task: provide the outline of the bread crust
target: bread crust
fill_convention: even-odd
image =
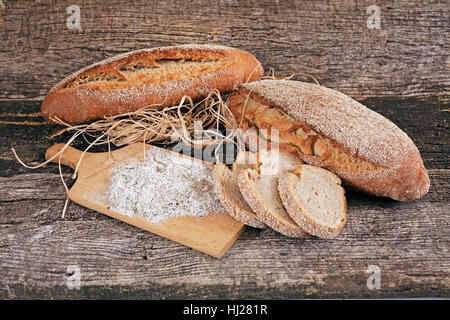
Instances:
[[[342,195],[345,213],[344,218],[339,225],[334,228],[327,226],[321,224],[308,215],[295,195],[292,193],[295,175],[294,173],[288,173],[281,176],[278,181],[278,190],[284,206],[291,217],[300,227],[304,231],[312,235],[325,239],[331,239],[336,237],[340,232],[344,226],[347,220],[347,204],[343,187],[342,190]],[[301,174],[302,165],[296,169],[296,174]]]
[[[243,169],[238,176],[238,184],[241,192],[244,198],[256,214],[258,218],[268,226],[280,233],[286,236],[296,238],[304,238],[309,237],[300,227],[284,223],[280,220],[270,213],[270,211],[258,197],[256,196],[257,192],[253,188],[248,180],[248,178],[245,173],[248,169]]]
[[[245,224],[255,228],[265,228],[267,227],[264,223],[259,220],[253,212],[247,210],[233,200],[233,197],[229,195],[226,189],[222,180],[222,172],[225,170],[229,170],[224,163],[219,163],[215,165],[214,173],[214,190],[216,194],[222,205],[231,216],[237,220]]]
[[[269,127],[290,132],[292,125],[292,130],[302,128],[311,134],[302,146],[279,142],[279,149],[295,154],[305,162],[312,165],[326,168],[339,176],[346,186],[374,195],[388,197],[401,201],[411,201],[419,198],[428,192],[430,181],[418,149],[407,135],[390,121],[347,96],[334,90],[312,84],[286,80],[264,80],[241,85],[229,99],[229,107],[236,119],[236,123],[241,123],[242,130],[259,129],[248,119],[248,110],[244,110],[244,121],[240,121],[240,113],[243,109],[242,100],[248,97],[265,107],[277,109],[287,121],[267,120]],[[313,148],[317,141],[324,142],[317,151],[321,151],[321,155],[315,155]],[[331,148],[341,155],[337,158],[330,157]],[[368,168],[360,170],[357,162],[361,163]]]
[[[41,111],[44,117],[48,120],[55,116],[68,123],[82,123],[137,110],[144,107],[159,109],[179,103],[183,96],[189,96],[194,100],[198,100],[207,96],[214,88],[222,92],[229,92],[242,83],[258,80],[264,73],[262,66],[251,53],[237,49],[224,46],[212,45],[181,45],[177,46],[145,49],[124,53],[89,66],[65,78],[52,88],[43,101]],[[154,78],[149,77],[145,78],[145,72],[153,72]],[[167,72],[168,68],[170,63],[171,72]]]

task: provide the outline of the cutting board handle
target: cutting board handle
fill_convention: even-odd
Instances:
[[[62,154],[61,157],[61,164],[71,167],[71,168],[75,169],[78,162],[82,154],[82,151],[81,151],[69,146],[68,145]],[[48,160],[52,158],[53,157],[64,148],[65,144],[61,143],[54,145],[47,149],[47,150],[45,154],[45,159]],[[51,162],[58,163],[60,157],[56,156]]]

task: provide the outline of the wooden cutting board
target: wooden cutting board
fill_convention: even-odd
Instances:
[[[206,216],[198,217],[191,216],[170,218],[161,223],[152,223],[139,216],[128,216],[115,211],[109,210],[109,201],[106,193],[109,188],[111,174],[111,169],[135,159],[143,160],[144,151],[158,147],[136,143],[111,152],[97,153],[85,153],[79,167],[77,179],[68,194],[69,198],[76,203],[127,223],[213,256],[219,258],[226,252],[237,239],[244,229],[244,225],[225,213],[218,213],[212,212]],[[68,146],[61,156],[61,164],[75,168],[82,154],[80,150]],[[45,157],[49,159],[59,152],[65,144],[57,144],[47,149]],[[52,162],[58,163],[59,155]],[[174,153],[175,157],[183,155]]]

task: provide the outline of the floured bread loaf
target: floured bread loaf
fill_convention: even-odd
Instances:
[[[294,221],[307,233],[323,238],[332,238],[336,237],[347,221],[345,192],[341,185],[341,181],[336,175],[329,171],[321,168],[308,165],[302,165],[295,169],[294,173],[288,173],[281,176],[278,181],[278,188],[280,196],[287,211]]]
[[[257,228],[266,228],[265,224],[261,222],[242,196],[237,183],[237,177],[242,169],[252,168],[254,163],[251,158],[254,156],[256,162],[256,154],[248,152],[240,152],[236,158],[231,171],[224,163],[219,163],[215,165],[214,178],[214,190],[218,198],[229,214],[237,220],[247,225]]]
[[[319,85],[289,80],[264,80],[241,85],[229,99],[228,105],[236,121],[242,130],[257,132],[261,129],[279,129],[278,140],[269,142],[279,144],[279,149],[295,154],[308,164],[325,168],[335,173],[349,186],[374,195],[390,197],[402,201],[409,201],[419,198],[428,192],[430,181],[417,148],[408,136],[392,122],[342,93]],[[266,139],[260,135],[258,139]]]
[[[281,233],[287,236],[302,238],[306,235],[290,216],[284,207],[278,191],[278,178],[284,174],[293,170],[297,167],[302,164],[301,160],[295,156],[287,153],[270,150],[272,151],[258,153],[258,160],[253,169],[242,169],[238,177],[238,184],[241,192],[244,198],[256,214],[258,218],[268,226]]]
[[[41,110],[44,117],[48,119],[56,116],[69,123],[81,123],[136,110],[145,107],[159,109],[179,103],[184,95],[190,96],[194,101],[207,96],[214,88],[222,92],[228,92],[241,83],[257,80],[263,75],[263,69],[254,56],[247,52],[230,47],[215,45],[181,45],[178,46],[144,49],[118,55],[85,68],[65,78],[52,89],[44,99]]]

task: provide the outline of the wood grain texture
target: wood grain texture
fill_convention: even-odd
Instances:
[[[158,235],[213,256],[219,259],[229,249],[244,230],[245,226],[231,217],[225,212],[198,212],[202,217],[185,216],[181,217],[170,217],[161,223],[152,223],[140,215],[131,216],[110,210],[110,204],[107,196],[113,169],[133,161],[143,161],[144,152],[142,143],[136,143],[111,152],[95,153],[87,152],[83,155],[82,151],[61,143],[54,145],[46,150],[45,158],[55,163],[60,163],[73,169],[78,168],[76,181],[67,194],[70,200],[85,207]],[[152,151],[152,155],[171,152],[164,149],[144,144],[146,152]],[[212,174],[213,164],[197,161],[205,167],[209,166]],[[172,157],[184,157],[177,153],[171,153]],[[56,156],[65,147],[60,157]],[[78,167],[78,163],[81,157],[83,158]]]
[[[219,260],[152,234],[71,203],[64,219],[60,219],[65,197],[56,164],[32,171],[21,167],[14,159],[9,149],[13,145],[26,163],[38,163],[44,160],[44,150],[56,142],[67,140],[67,135],[54,140],[46,138],[59,126],[46,124],[36,125],[29,122],[43,122],[36,114],[40,105],[37,101],[0,102],[0,121],[5,121],[0,130],[0,298],[160,298],[235,298],[400,297],[448,297],[450,293],[450,256],[449,252],[450,188],[449,145],[450,141],[448,96],[432,97],[403,97],[365,98],[361,102],[391,119],[409,134],[420,150],[431,178],[431,191],[422,199],[409,203],[404,203],[352,193],[348,194],[348,221],[341,234],[335,240],[305,239],[289,239],[273,231],[247,228],[230,250]],[[378,265],[381,270],[381,290],[369,290],[365,284],[369,275],[366,271],[369,265]],[[68,265],[78,265],[81,269],[81,290],[67,289]],[[65,180],[72,186],[71,169],[63,168]],[[80,149],[84,144],[79,142],[74,145]]]
[[[450,296],[449,214],[450,208],[449,47],[449,14],[447,1],[429,1],[418,4],[413,1],[376,1],[381,10],[381,30],[369,30],[366,25],[368,7],[374,1],[334,0],[306,1],[251,1],[223,0],[212,3],[203,0],[162,2],[141,0],[108,2],[81,0],[76,3],[81,8],[81,30],[69,30],[66,25],[68,1],[4,1],[0,13],[0,299],[53,298],[191,298],[446,297]],[[348,221],[340,236],[333,240],[286,238],[273,231],[248,228],[228,252],[219,260],[160,237],[71,203],[65,218],[60,219],[66,196],[55,164],[31,171],[18,164],[9,149],[13,146],[27,164],[37,164],[43,161],[45,150],[55,143],[67,141],[68,134],[52,140],[47,138],[60,127],[43,122],[39,114],[41,101],[51,87],[67,75],[90,64],[123,52],[142,48],[193,42],[222,44],[250,51],[260,60],[266,70],[302,72],[315,75],[323,85],[346,93],[390,119],[406,132],[418,146],[431,179],[430,193],[418,201],[403,203],[356,194],[348,194]],[[381,290],[369,290],[366,285],[368,265],[378,265],[381,270]],[[81,290],[67,289],[67,268],[70,264],[81,267]],[[72,169],[63,167],[63,176],[70,187]],[[73,146],[82,149],[85,143],[77,141]]]
[[[0,99],[42,99],[52,86],[69,74],[81,68],[119,53],[142,48],[185,43],[214,43],[227,45],[250,51],[261,61],[265,69],[274,68],[277,72],[290,71],[308,73],[316,76],[322,84],[355,97],[392,95],[411,96],[430,94],[439,95],[448,93],[450,83],[449,64],[449,14],[447,1],[428,1],[419,5],[413,1],[377,1],[381,11],[381,30],[367,29],[367,8],[374,1],[334,1],[330,0],[314,1],[250,1],[220,0],[212,3],[204,0],[163,2],[154,0],[117,1],[113,3],[97,1],[77,1],[81,15],[81,30],[72,30],[67,27],[67,7],[73,3],[69,1],[23,1],[4,1],[5,9],[0,12],[0,40]]]
[[[248,229],[220,261],[198,252],[73,204],[69,208],[67,219],[59,218],[64,200],[40,200],[38,188],[34,199],[0,202],[0,266],[2,271],[0,296],[4,298],[26,297],[53,298],[230,298],[367,297],[428,296],[448,296],[450,289],[448,273],[450,266],[448,250],[449,238],[448,231],[449,226],[448,171],[430,171],[434,186],[448,190],[445,196],[433,189],[423,200],[407,204],[355,195],[349,196],[349,220],[339,237],[334,240],[324,240],[313,238],[300,240],[286,238],[270,230]],[[68,290],[66,286],[67,277],[66,270],[69,265],[81,266],[81,290]],[[366,286],[368,275],[365,271],[370,264],[381,267],[381,290],[370,291]],[[41,174],[43,180],[47,174]]]

